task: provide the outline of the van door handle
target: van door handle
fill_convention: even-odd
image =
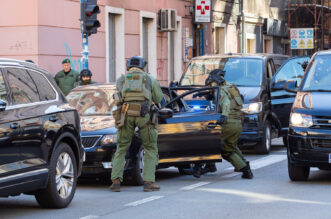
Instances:
[[[11,125],[10,123],[10,128],[13,129],[17,129],[21,126],[17,123],[12,123]]]
[[[50,116],[49,119],[49,121],[54,122],[55,122],[59,119],[58,118],[57,116]]]

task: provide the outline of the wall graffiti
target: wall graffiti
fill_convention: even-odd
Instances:
[[[73,69],[78,72],[80,72],[82,69],[82,64],[81,59],[73,59],[71,55],[71,50],[69,45],[65,42],[64,44],[66,52],[66,58],[67,58],[71,61],[72,65],[72,69]]]

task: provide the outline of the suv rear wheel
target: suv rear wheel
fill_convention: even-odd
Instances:
[[[307,181],[308,177],[309,177],[310,167],[308,166],[295,166],[293,163],[292,164],[288,158],[288,171],[289,177],[291,180],[292,181]]]
[[[70,204],[73,198],[75,192],[77,180],[77,170],[75,157],[73,152],[69,145],[63,142],[61,142],[55,149],[53,153],[50,161],[49,172],[49,176],[48,183],[46,188],[38,191],[35,195],[37,201],[42,207],[51,208],[63,208]]]
[[[257,145],[256,149],[257,153],[262,154],[268,154],[270,150],[271,144],[271,126],[269,121],[267,119],[266,121],[263,128],[263,134],[262,141]]]

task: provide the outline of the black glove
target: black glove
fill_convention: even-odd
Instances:
[[[217,120],[217,124],[221,125],[225,123],[227,120],[227,116],[220,115],[222,116]]]

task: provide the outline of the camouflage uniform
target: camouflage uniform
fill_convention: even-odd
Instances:
[[[229,91],[229,88],[231,85],[225,82],[221,87],[221,95],[219,103],[222,111],[222,115],[227,117],[227,121],[222,125],[222,130],[221,139],[224,144],[224,148],[222,148],[222,155],[224,159],[228,161],[234,166],[236,170],[240,170],[247,166],[247,162],[242,153],[238,147],[237,148],[237,143],[242,130],[242,117],[243,115],[239,107],[235,107],[236,105],[235,99],[232,96]]]
[[[144,169],[143,180],[146,182],[155,182],[155,172],[158,161],[157,134],[157,130],[155,126],[150,123],[150,116],[148,112],[145,117],[141,117],[131,116],[126,115],[124,126],[118,129],[117,136],[117,148],[116,152],[112,161],[112,166],[113,164],[111,179],[114,182],[115,179],[120,179],[120,181],[123,181],[123,174],[125,162],[125,155],[127,150],[131,143],[132,138],[134,134],[136,127],[139,127],[139,131],[143,146],[145,154],[144,155]],[[163,94],[159,84],[152,76],[138,68],[133,67],[129,70],[128,74],[134,74],[136,73],[143,74],[151,79],[151,101],[156,104],[160,103],[163,98]],[[124,76],[121,76],[117,81],[117,90],[122,91],[123,85]],[[121,91],[122,97],[125,95]]]
[[[74,87],[75,82],[78,82],[79,80],[79,73],[72,69],[69,71],[71,72],[65,73],[63,70],[57,73],[55,77],[55,80],[57,84],[61,90],[64,94],[65,95],[67,95]]]

